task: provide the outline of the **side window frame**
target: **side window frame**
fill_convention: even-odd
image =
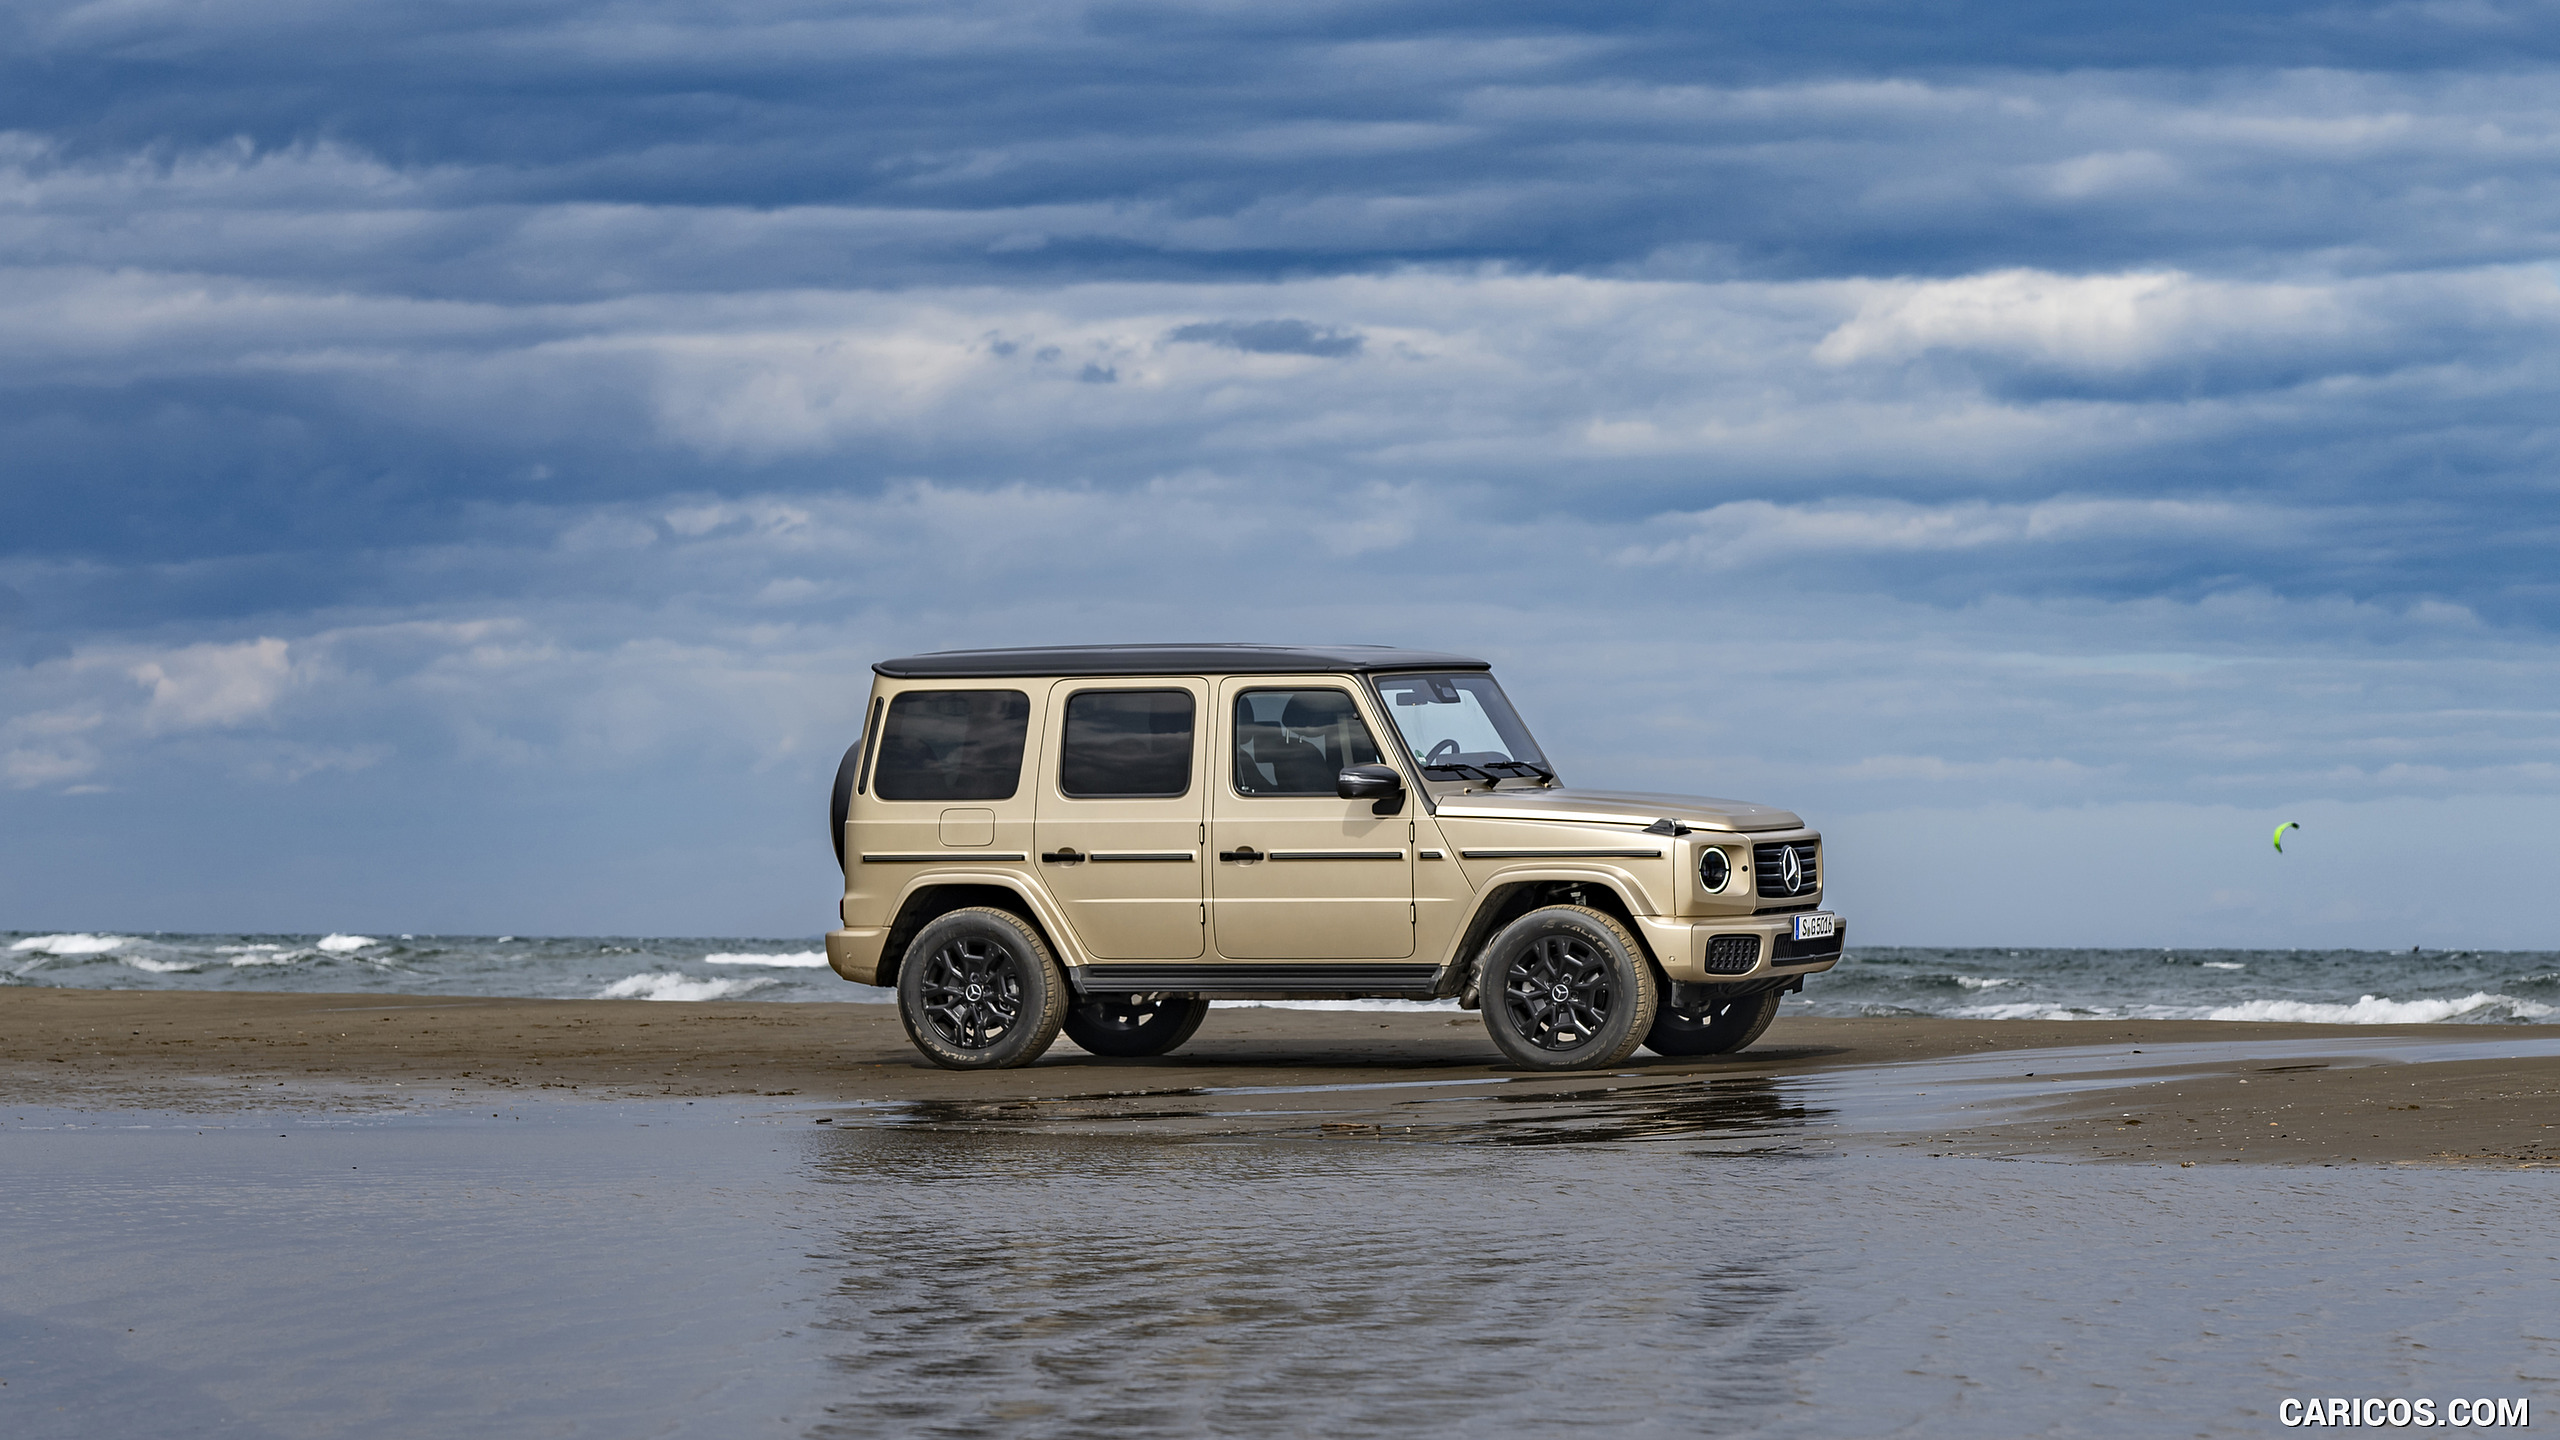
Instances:
[[[1071,691],[1059,704],[1057,727],[1058,743],[1052,787],[1060,799],[1071,803],[1130,801],[1178,800],[1191,796],[1198,776],[1202,735],[1203,697],[1183,685],[1099,685]],[[1183,787],[1177,792],[1082,794],[1067,789],[1067,752],[1075,702],[1085,696],[1101,694],[1156,694],[1179,695],[1193,706],[1183,774]]]
[[[899,799],[874,790],[874,798],[884,803],[928,805],[968,804],[972,805],[1001,804],[1021,797],[1036,751],[1034,725],[1039,708],[1026,687],[999,684],[976,686],[923,686],[902,690],[885,697],[882,725],[867,779],[876,786],[885,780],[886,769],[878,761],[890,748],[890,731],[897,718],[898,705],[912,697],[962,695],[1010,695],[1023,706],[1023,723],[1009,788],[1001,795],[981,797],[928,796]]]
[[[1280,794],[1259,794],[1241,789],[1236,763],[1238,747],[1236,712],[1251,695],[1274,693],[1294,694],[1321,691],[1337,694],[1342,697],[1352,718],[1360,724],[1372,750],[1379,753],[1382,764],[1387,753],[1379,748],[1376,728],[1362,709],[1357,691],[1339,683],[1283,684],[1252,685],[1233,692],[1232,703],[1227,707],[1225,757],[1230,793],[1243,800],[1272,800],[1338,797],[1335,791],[1299,791]]]
[[[862,749],[857,768],[856,796],[867,794],[872,766],[877,757],[877,744],[884,720],[888,697],[880,696],[873,699],[868,722],[862,740]]]

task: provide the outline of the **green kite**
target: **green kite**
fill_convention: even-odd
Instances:
[[[2274,848],[2280,855],[2283,851],[2283,839],[2287,830],[2303,828],[2296,822],[2286,822],[2276,827],[2271,838]]]

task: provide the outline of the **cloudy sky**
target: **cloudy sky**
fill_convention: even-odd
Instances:
[[[1798,808],[1832,838],[1836,900],[1863,940],[1911,943],[2559,946],[2560,496],[2560,12],[2493,0],[2122,8],[1981,4],[933,3],[26,0],[0,16],[0,927],[812,934],[832,922],[824,791],[878,657],[930,648],[1133,639],[1379,641],[1488,655],[1572,783],[1736,795]]]

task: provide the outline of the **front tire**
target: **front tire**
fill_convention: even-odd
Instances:
[[[1661,1004],[1643,1043],[1647,1048],[1665,1057],[1690,1057],[1731,1053],[1744,1049],[1759,1038],[1777,1014],[1782,995],[1778,990],[1732,999],[1709,999],[1692,1006],[1682,1006],[1667,1000]]]
[[[1189,1040],[1207,1016],[1211,1004],[1200,996],[1161,996],[1150,998],[1109,992],[1073,1006],[1066,1013],[1062,1029],[1069,1040],[1093,1055],[1110,1058],[1137,1058],[1167,1054]]]
[[[1650,966],[1633,937],[1610,916],[1588,907],[1561,905],[1536,910],[1509,924],[1489,945],[1480,983],[1483,1015],[1490,1038],[1516,1065],[1539,1070],[1588,1069],[1618,1064],[1633,1052],[1652,1024],[1659,994]]]
[[[995,908],[975,907],[951,911],[926,925],[908,946],[900,963],[897,984],[901,1019],[915,1047],[932,1063],[950,1069],[1012,1068],[1033,1063],[1054,1043],[1066,1012],[1066,984],[1048,948],[1036,930],[1018,916]]]

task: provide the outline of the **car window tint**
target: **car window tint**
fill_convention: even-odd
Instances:
[[[1072,696],[1066,707],[1059,772],[1060,791],[1071,798],[1171,798],[1187,793],[1190,783],[1195,709],[1192,694],[1181,690],[1086,691]]]
[[[882,800],[975,801],[1009,799],[1017,791],[1030,709],[1026,694],[1013,690],[917,691],[901,694],[889,705],[874,782],[877,796]]]
[[[1348,694],[1337,690],[1276,690],[1250,690],[1239,695],[1235,706],[1233,772],[1236,791],[1247,796],[1337,796],[1337,773],[1346,766],[1380,762],[1379,752]]]

